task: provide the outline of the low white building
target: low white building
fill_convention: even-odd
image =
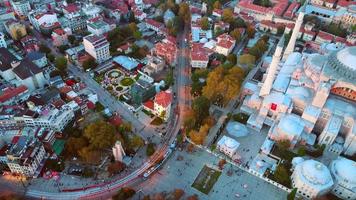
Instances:
[[[217,145],[217,149],[223,153],[231,158],[235,156],[237,152],[237,150],[240,145],[241,144],[232,138],[225,136],[224,136],[218,141]]]
[[[111,58],[109,48],[109,43],[104,36],[100,35],[90,35],[85,37],[84,36],[83,41],[84,47],[86,52],[94,58],[99,63],[101,63]]]
[[[230,54],[235,46],[236,42],[236,40],[234,39],[229,35],[225,33],[217,37],[217,41],[215,49],[216,52],[218,53],[226,56]]]
[[[323,164],[317,161],[313,160],[304,160],[298,157],[294,158],[292,162],[295,166],[293,166],[294,170],[291,177],[292,181],[292,187],[297,189],[297,194],[302,196],[307,199],[313,199],[317,197],[321,196],[329,192],[332,188],[334,183],[331,175],[328,168]],[[293,161],[298,158],[297,162],[293,162]]]
[[[330,165],[330,171],[335,183],[334,187],[331,192],[337,196],[342,199],[356,199],[356,162],[350,160],[343,157],[338,157],[338,159],[332,161]]]
[[[168,90],[166,91],[162,91],[156,94],[154,100],[154,114],[160,117],[166,121],[169,118],[171,110],[171,106],[173,98],[172,92]]]
[[[39,31],[41,30],[41,26],[44,28],[48,27],[52,27],[56,25],[56,22],[59,26],[59,22],[57,16],[57,15],[58,14],[45,11],[39,11],[41,12],[35,11],[31,11],[33,12],[29,13],[29,20],[33,26],[33,27]]]

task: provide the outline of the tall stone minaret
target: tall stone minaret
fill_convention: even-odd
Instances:
[[[259,96],[264,96],[269,94],[273,84],[273,82],[275,78],[279,63],[280,62],[283,49],[285,40],[284,35],[285,34],[283,34],[277,45],[276,49],[272,58],[272,60],[270,66],[269,66],[266,78],[261,88]]]
[[[305,12],[305,8],[308,3],[308,1],[306,1],[300,10],[297,20],[295,23],[295,25],[291,36],[288,44],[286,48],[283,56],[283,60],[286,60],[288,56],[292,53],[293,53],[296,41],[297,38],[302,24],[303,24],[303,20]]]

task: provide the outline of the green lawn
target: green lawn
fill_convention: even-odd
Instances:
[[[134,82],[134,80],[133,79],[129,77],[126,77],[122,79],[120,83],[122,86],[129,86],[133,84]]]
[[[214,185],[217,181],[221,174],[221,172],[211,168],[205,165],[192,185],[194,188],[205,194],[209,194],[210,190],[212,189]]]

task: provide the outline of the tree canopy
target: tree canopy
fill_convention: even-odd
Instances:
[[[200,96],[196,98],[195,98],[192,103],[192,108],[195,114],[196,119],[196,123],[201,124],[204,118],[205,118],[210,115],[209,114],[210,103],[209,99],[204,96]]]
[[[209,28],[209,22],[208,17],[203,17],[202,19],[201,17],[200,23],[202,30],[208,30]]]
[[[223,21],[229,23],[233,22],[234,20],[233,10],[229,8],[225,8],[223,11],[222,18]]]
[[[61,56],[62,57],[57,57],[55,60],[55,66],[60,72],[65,73],[66,73],[67,69],[67,59],[65,57]]]
[[[230,32],[230,36],[234,38],[236,41],[240,41],[241,37],[241,34],[238,28],[236,28]]]
[[[187,25],[190,21],[191,15],[190,11],[189,4],[185,3],[187,2],[183,2],[179,4],[179,8],[178,15]]]
[[[209,99],[212,102],[220,103],[225,105],[227,103],[238,93],[240,89],[241,83],[244,77],[244,71],[239,67],[235,67],[227,68],[223,66],[219,66],[209,73],[208,77],[206,82],[207,82],[202,91],[203,95]]]
[[[94,58],[90,57],[90,58],[84,61],[82,65],[82,66],[84,70],[91,69],[95,69],[98,65],[98,64],[95,60]]]
[[[104,121],[98,121],[87,126],[84,130],[84,136],[88,139],[89,143],[89,147],[92,149],[98,149],[111,148],[114,144],[116,142],[117,138],[115,134],[116,132],[115,127],[108,123]]]

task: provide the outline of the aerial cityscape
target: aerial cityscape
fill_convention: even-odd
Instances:
[[[356,0],[0,0],[0,200],[44,199],[57,200],[87,199],[138,200],[335,200],[356,200]]]

